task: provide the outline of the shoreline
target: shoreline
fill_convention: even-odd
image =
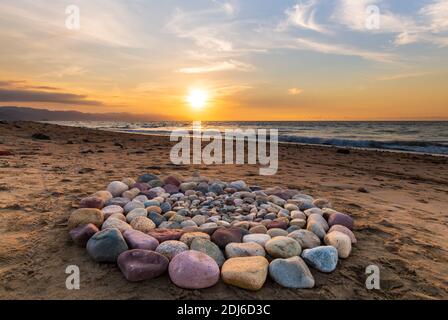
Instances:
[[[421,155],[439,157],[447,157],[448,159],[448,154],[419,152],[418,151],[402,150],[398,149],[376,148],[363,147],[351,146],[348,145],[344,146],[332,145],[328,144],[308,143],[288,141],[280,141],[279,139],[278,144],[287,144],[309,146],[316,146],[334,148],[340,149],[359,150],[369,151],[384,152],[400,153]],[[73,127],[91,130],[95,130],[109,132],[138,135],[148,136],[165,137],[169,137],[169,134],[152,133],[136,132],[131,132],[123,130],[104,129],[96,128],[92,128],[80,126],[72,126],[54,123],[42,121],[30,121],[28,122],[43,123],[65,127]],[[419,121],[422,122],[448,122],[448,121]],[[249,121],[245,123],[251,123],[256,121]],[[232,122],[230,121],[222,121],[225,122]],[[364,121],[367,122],[373,122],[371,121]],[[408,121],[401,121],[404,122],[410,122]]]
[[[353,150],[348,154],[337,153],[338,148],[312,145],[279,144],[279,170],[275,176],[258,176],[258,165],[172,165],[169,154],[172,143],[165,137],[121,133],[31,122],[14,122],[0,125],[0,151],[8,151],[9,155],[0,155],[0,299],[214,299],[218,300],[239,299],[448,299],[448,287],[445,268],[448,263],[448,245],[446,241],[448,181],[448,158],[417,154]],[[231,181],[242,179],[251,184],[265,187],[282,186],[300,190],[315,197],[327,198],[336,210],[347,213],[355,219],[355,232],[358,242],[349,258],[341,261],[336,271],[328,275],[311,270],[316,281],[316,288],[309,290],[285,290],[269,279],[262,291],[250,292],[225,285],[221,282],[209,289],[192,291],[174,287],[166,275],[141,283],[130,283],[125,280],[116,266],[94,263],[83,248],[76,247],[67,236],[67,219],[71,212],[78,207],[80,199],[104,188],[112,180],[139,176],[147,171],[164,176],[174,173],[190,176],[196,172],[208,177]],[[73,263],[81,268],[81,290],[65,290],[65,267]],[[372,264],[379,265],[381,272],[381,290],[369,290],[365,288],[365,268]],[[50,140],[32,139],[34,133],[48,134]]]

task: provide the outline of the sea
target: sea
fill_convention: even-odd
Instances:
[[[440,155],[448,155],[448,121],[289,121],[258,121],[254,122],[228,121],[223,122],[213,121],[201,122],[202,130],[216,129],[223,132],[227,129],[277,129],[279,142],[333,146],[349,148],[355,148],[385,150]],[[173,130],[192,130],[194,122],[174,121],[158,121],[141,123],[137,122],[74,121],[73,121],[47,121],[53,123],[61,125],[91,128],[102,130],[147,135],[170,135]]]

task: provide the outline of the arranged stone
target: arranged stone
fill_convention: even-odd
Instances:
[[[179,240],[183,233],[181,230],[171,229],[155,229],[148,232],[147,233],[155,238],[161,243],[168,240]]]
[[[120,206],[115,205],[111,205],[106,207],[105,207],[101,209],[104,215],[104,219],[106,219],[112,215],[115,214],[122,214],[124,213],[124,209]]]
[[[89,239],[95,234],[99,231],[98,227],[91,223],[84,225],[80,225],[74,229],[70,230],[69,234],[72,239],[74,243],[80,246],[85,247]]]
[[[255,243],[261,245],[264,249],[266,242],[268,242],[271,238],[271,236],[267,234],[248,234],[243,237],[243,242],[246,243]]]
[[[126,251],[120,254],[117,260],[117,263],[122,273],[128,281],[141,281],[155,278],[163,274],[167,269],[170,261],[164,256],[155,252],[142,249],[134,249],[132,250]]]
[[[249,257],[237,257],[226,260],[221,269],[221,276],[223,281],[227,284],[241,288],[255,291],[261,289],[265,282],[267,277],[269,264],[267,259],[265,257],[257,256],[253,256]]]
[[[115,218],[109,218],[104,222],[102,226],[102,230],[110,228],[114,228],[119,230],[121,232],[132,229],[132,228],[130,225],[123,221]]]
[[[153,221],[148,218],[145,216],[138,216],[132,220],[130,224],[133,229],[138,230],[142,232],[146,233],[156,228],[156,226]]]
[[[179,287],[186,289],[201,289],[210,287],[216,284],[219,280],[220,270],[215,260],[210,257],[205,253],[193,250],[189,250],[178,254],[172,259],[169,265],[169,275],[172,282]]]
[[[83,208],[73,211],[71,214],[68,221],[68,229],[71,230],[81,225],[85,225],[91,223],[98,227],[102,226],[104,219],[104,215],[101,210],[92,208]]]
[[[313,288],[315,284],[314,278],[305,262],[298,256],[294,256],[286,259],[276,259],[271,262],[269,266],[269,273],[271,278],[280,285],[287,288],[299,289],[306,288]]]
[[[107,190],[108,191],[112,194],[113,197],[120,197],[123,193],[129,189],[128,185],[120,181],[113,181],[108,185]]]
[[[213,234],[211,238],[213,242],[217,244],[219,247],[224,249],[228,243],[234,242],[238,243],[242,242],[243,233],[241,228],[230,228],[228,229],[222,228],[217,230],[216,230]]]
[[[328,233],[330,233],[333,231],[338,231],[343,233],[347,235],[351,239],[351,243],[354,244],[358,243],[354,234],[351,230],[344,226],[340,225],[334,225],[329,229]]]
[[[339,258],[346,258],[350,255],[352,247],[351,246],[351,240],[349,236],[341,232],[337,231],[332,231],[325,236],[324,240],[325,244],[335,247],[337,249]]]
[[[89,239],[86,247],[89,254],[95,261],[100,262],[116,262],[119,255],[125,251],[129,249],[121,233],[118,229],[112,229],[106,229],[98,232]]]
[[[169,274],[173,282],[183,288],[192,289],[213,286],[218,280],[221,268],[224,282],[246,289],[257,290],[263,286],[269,269],[272,279],[282,286],[289,288],[310,288],[314,286],[314,280],[306,264],[323,272],[331,272],[336,268],[338,259],[348,257],[356,240],[353,230],[353,219],[349,216],[332,209],[330,201],[320,198],[316,199],[297,190],[275,186],[264,189],[258,186],[248,186],[242,179],[228,183],[197,175],[186,179],[174,173],[162,179],[148,172],[135,180],[131,178],[111,182],[107,188],[83,199],[79,203],[80,209],[73,211],[68,220],[69,234],[75,244],[88,247],[89,254],[97,261],[116,262],[119,254],[123,256],[118,263],[125,277],[131,281],[139,281],[156,277],[167,269],[167,261],[171,261]]]
[[[190,233],[185,233],[181,236],[180,241],[185,243],[188,246],[190,246],[192,242],[195,238],[199,238],[203,239],[210,240],[210,236],[206,233],[200,232],[188,232]]]
[[[170,260],[175,256],[180,253],[189,250],[188,246],[183,242],[175,240],[168,240],[158,245],[157,249],[156,247],[156,252],[160,253],[166,257]]]
[[[92,197],[88,197],[81,200],[80,204],[80,208],[91,208],[102,209],[104,206],[104,201],[103,199],[99,197],[91,196]]]
[[[308,249],[320,246],[321,245],[321,241],[313,232],[306,230],[301,229],[303,230],[296,230],[287,235],[295,240],[300,244],[302,249]]]
[[[224,255],[220,249],[216,244],[209,240],[203,238],[197,237],[198,238],[194,238],[192,242],[191,241],[190,249],[202,252],[206,254],[215,260],[219,267],[221,267],[225,260],[225,259]]]
[[[302,258],[311,266],[322,272],[328,273],[334,271],[337,265],[338,261],[338,252],[336,248],[332,246],[320,246],[315,248],[309,249],[305,249],[302,253]]]
[[[159,245],[159,244],[158,240],[153,237],[146,234],[140,231],[130,229],[132,230],[126,230],[123,234],[123,236],[127,243],[130,249],[142,249],[154,251]]]
[[[287,258],[300,255],[301,251],[300,244],[291,237],[280,236],[270,239],[265,245],[266,250],[269,255],[275,258]]]
[[[259,244],[252,242],[249,242],[245,243],[230,243],[225,247],[225,251],[227,258],[241,257],[254,256],[265,256],[265,251],[263,247]]]
[[[328,222],[329,226],[340,225],[344,226],[349,229],[352,230],[353,230],[354,221],[353,220],[351,217],[347,215],[342,213],[336,212],[337,213],[332,213],[328,218]]]

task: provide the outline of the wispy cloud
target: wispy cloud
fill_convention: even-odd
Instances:
[[[305,39],[296,39],[296,44],[293,48],[300,49],[311,50],[317,52],[336,55],[353,56],[359,57],[364,59],[369,60],[388,63],[395,62],[397,58],[394,54],[361,49],[343,45],[339,44],[326,43]]]
[[[390,75],[385,76],[378,78],[378,80],[383,81],[389,81],[405,79],[410,78],[415,78],[424,76],[429,75],[434,73],[430,72],[415,72],[413,73],[406,73]]]
[[[177,71],[181,73],[191,74],[206,73],[224,71],[250,71],[254,70],[254,66],[249,64],[238,61],[232,60],[221,62],[205,66],[182,68]]]
[[[318,32],[327,33],[328,31],[325,27],[317,23],[315,18],[317,7],[318,1],[314,0],[310,0],[305,3],[296,4],[292,8],[288,8],[285,12],[287,19],[279,24],[278,30],[285,30],[289,26],[294,26]]]

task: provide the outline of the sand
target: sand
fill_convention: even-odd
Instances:
[[[27,122],[0,123],[0,299],[448,299],[448,158],[422,155],[366,150],[351,150],[350,154],[342,154],[332,147],[296,145],[281,145],[279,149],[280,161],[278,174],[274,176],[259,176],[257,165],[173,166],[169,159],[170,143],[167,137],[147,136],[107,132]],[[67,220],[70,212],[78,206],[79,199],[105,187],[112,180],[133,177],[148,172],[164,175],[174,172],[188,176],[197,171],[204,175],[228,181],[242,178],[249,183],[267,187],[278,185],[294,188],[317,197],[324,197],[331,200],[335,209],[349,214],[356,219],[355,232],[358,242],[349,258],[341,261],[336,271],[326,275],[312,270],[316,283],[315,289],[295,290],[282,288],[269,279],[261,291],[250,292],[220,283],[213,288],[191,291],[178,288],[171,283],[167,275],[141,283],[128,283],[115,265],[97,264],[89,258],[85,249],[75,246],[70,240],[67,230]],[[365,285],[365,268],[371,264],[379,265],[381,272],[381,290],[366,290]],[[81,273],[81,290],[67,290],[65,286],[65,268],[70,264],[78,265]],[[52,138],[48,141],[31,139],[33,133],[44,133]],[[1,155],[3,151],[11,151],[11,155]]]

